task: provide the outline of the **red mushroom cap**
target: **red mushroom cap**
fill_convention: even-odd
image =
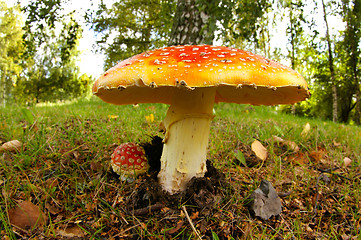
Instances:
[[[301,101],[310,96],[307,84],[303,77],[295,71],[276,62],[243,50],[221,46],[199,45],[188,45],[184,46],[172,46],[150,51],[134,56],[119,63],[104,73],[93,85],[93,93],[104,101],[118,105],[141,103],[162,103],[171,104],[175,89],[182,88],[192,89],[199,88],[216,88],[215,102],[227,102],[244,104],[265,105],[290,104]]]
[[[135,176],[139,174],[147,172],[148,166],[147,160],[146,158],[144,149],[140,146],[136,144],[132,143],[124,143],[116,148],[111,156],[111,164],[114,172],[118,173],[120,175],[125,178]]]

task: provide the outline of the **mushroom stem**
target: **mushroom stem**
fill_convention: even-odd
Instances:
[[[166,132],[161,160],[161,169],[158,176],[159,181],[164,190],[172,194],[185,190],[187,183],[194,177],[203,177],[206,170],[206,157],[211,121],[214,117],[213,110],[216,92],[215,88],[197,88],[193,90],[182,89],[178,88],[175,92],[171,105],[163,122]]]

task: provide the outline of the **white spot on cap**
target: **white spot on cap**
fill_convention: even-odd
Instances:
[[[155,64],[160,65],[166,63],[165,61],[161,61],[157,59],[155,59],[154,62]]]

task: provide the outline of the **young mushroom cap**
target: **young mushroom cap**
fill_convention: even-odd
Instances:
[[[120,175],[122,180],[131,179],[140,174],[145,173],[148,169],[148,165],[144,150],[142,147],[133,143],[124,143],[116,148],[111,156],[111,164],[113,171]]]
[[[119,105],[142,103],[161,103],[170,104],[166,117],[163,122],[166,132],[161,160],[161,168],[158,179],[164,190],[172,194],[184,190],[191,177],[202,177],[206,171],[206,157],[209,135],[210,123],[214,116],[213,111],[214,103],[223,102],[259,105],[291,104],[305,99],[310,96],[306,82],[300,74],[293,70],[276,62],[243,50],[227,47],[204,45],[188,45],[186,46],[173,46],[146,52],[135,56],[121,62],[104,73],[93,85],[93,93],[106,102]]]

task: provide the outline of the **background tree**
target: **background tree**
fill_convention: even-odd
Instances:
[[[121,59],[125,59],[129,57],[152,48],[162,47],[167,44],[171,31],[172,18],[175,11],[175,2],[171,0],[170,1],[154,0],[123,0],[114,2],[112,6],[108,8],[105,4],[101,4],[98,11],[87,16],[88,22],[92,23],[92,28],[101,36],[97,41],[98,49],[106,54],[106,60],[103,67],[106,69],[112,66]]]
[[[226,0],[222,0],[216,12],[215,12],[217,20],[222,27],[219,29],[223,40],[228,45],[232,45],[239,48],[251,50],[258,53],[260,48],[264,47],[268,44],[263,41],[270,41],[265,36],[270,34],[263,28],[268,28],[268,18],[267,14],[271,7],[270,1],[264,0],[242,0],[238,1]],[[268,50],[263,52],[267,54]]]
[[[23,67],[26,68],[16,89],[16,93],[17,101],[30,104],[45,101],[50,101],[63,100],[78,97],[85,93],[84,89],[88,89],[90,84],[90,79],[84,82],[84,77],[80,76],[79,69],[76,65],[76,61],[79,54],[77,50],[78,40],[80,39],[82,30],[80,26],[70,13],[65,14],[62,5],[67,1],[53,0],[48,0],[44,1],[32,1],[23,9],[27,15],[24,28],[25,32],[23,37],[26,48]]]
[[[0,100],[2,105],[4,105],[12,99],[13,95],[13,87],[17,85],[17,80],[22,69],[21,63],[21,59],[24,52],[24,47],[22,43],[22,37],[23,33],[22,29],[20,6],[11,7],[7,7],[4,1],[0,1]]]
[[[190,44],[188,45],[205,44],[212,44],[214,39],[216,27],[216,15],[214,14],[220,2],[219,0],[208,1],[186,0],[177,0],[177,6],[175,16],[173,21],[172,30],[168,44],[169,45],[183,45]]]
[[[343,94],[340,116],[342,122],[347,122],[352,110],[354,110],[353,119],[360,126],[361,118],[361,94],[360,65],[360,52],[361,30],[361,0],[342,0],[342,11],[344,22],[346,22],[346,28],[344,32],[344,39],[342,43],[342,49],[346,54],[342,57],[346,69],[345,76],[345,94]]]
[[[336,77],[334,63],[334,59],[333,54],[334,56],[334,51],[332,45],[330,34],[328,19],[327,14],[328,16],[327,8],[326,4],[324,0],[322,0],[323,17],[326,29],[326,37],[328,56],[328,64],[330,75],[331,80],[332,98],[332,120],[335,122],[339,121],[338,120],[338,97]]]

